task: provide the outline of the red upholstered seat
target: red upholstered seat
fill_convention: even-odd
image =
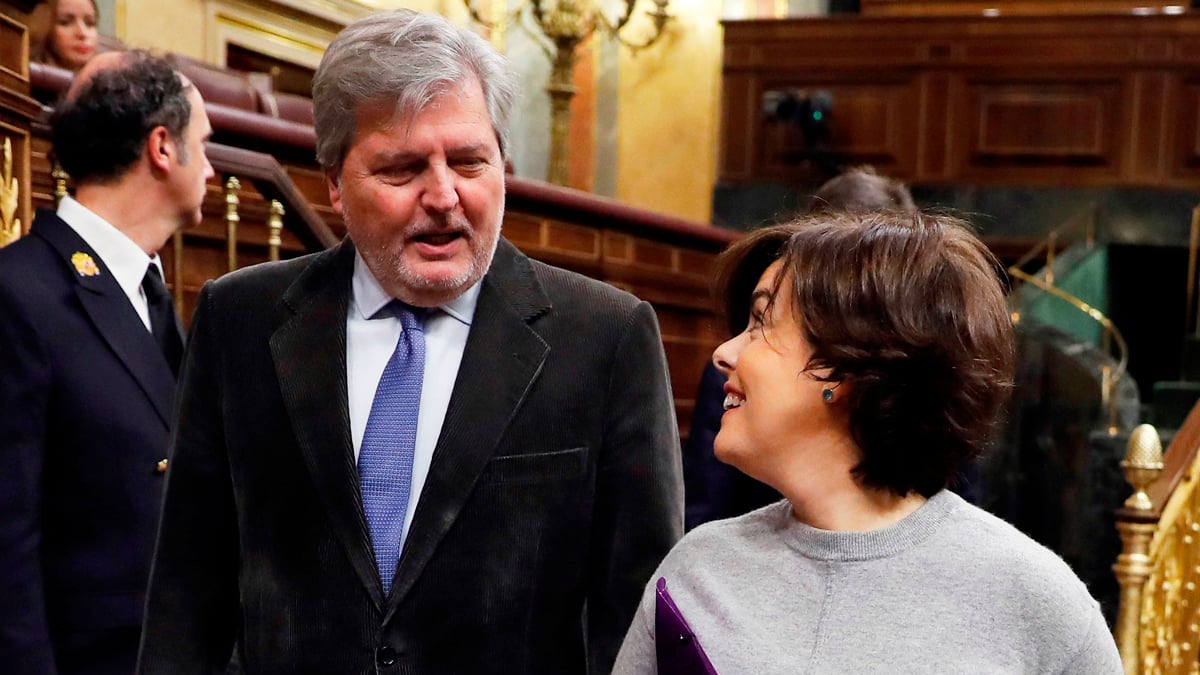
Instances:
[[[262,103],[264,107],[263,112],[279,119],[305,124],[311,126],[314,120],[312,102],[311,98],[281,92],[262,93]]]
[[[217,103],[234,108],[256,112],[260,110],[260,101],[259,90],[248,73],[222,69],[187,58],[177,57],[180,70],[191,79],[207,103]]]

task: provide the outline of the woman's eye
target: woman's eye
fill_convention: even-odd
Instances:
[[[756,309],[751,312],[747,331],[751,333],[761,332],[764,326],[763,315],[761,311]]]

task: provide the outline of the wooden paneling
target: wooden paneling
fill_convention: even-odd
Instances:
[[[1165,7],[1185,5],[1188,0],[860,0],[862,14],[870,16],[924,16],[947,15],[1042,15],[1116,13],[1126,14],[1136,11],[1161,11]]]
[[[854,164],[871,163],[884,172],[909,173],[915,170],[916,152],[916,117],[910,112],[919,102],[919,81],[868,81],[852,83],[814,80],[773,80],[758,92],[759,100],[767,91],[829,91],[835,99],[835,111],[830,120],[830,145],[844,162]],[[792,123],[764,120],[759,123],[760,134],[753,165],[760,168],[760,175],[787,177],[799,163],[810,157],[810,150],[798,126]]]
[[[1038,186],[1043,185],[1200,187],[1200,14],[1140,16],[1125,14],[1106,16],[896,17],[886,18],[836,17],[779,21],[733,21],[725,23],[725,131],[720,176],[723,183],[821,181],[829,165],[873,164],[884,172],[910,182]],[[767,92],[811,92],[817,89],[833,94],[826,165],[812,162],[797,124],[770,119],[762,110]]]
[[[975,80],[966,86],[966,114],[961,127],[963,141],[957,161],[959,177],[967,179],[1001,179],[1016,172],[1028,176],[1057,174],[1064,168],[1072,168],[1072,179],[1078,179],[1083,175],[1116,180],[1120,169],[1123,147],[1120,143],[1122,108],[1121,83],[1117,81],[1100,81],[1067,83],[1055,81],[992,82]]]

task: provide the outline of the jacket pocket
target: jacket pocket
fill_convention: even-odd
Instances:
[[[564,480],[578,477],[586,474],[588,463],[588,448],[584,446],[565,450],[551,452],[500,456],[494,457],[485,467],[480,480],[493,483],[522,483]]]

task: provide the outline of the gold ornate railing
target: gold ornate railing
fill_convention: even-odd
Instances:
[[[1127,675],[1200,674],[1200,552],[1200,454],[1200,407],[1194,410],[1173,441],[1164,461],[1157,432],[1149,424],[1138,427],[1132,435],[1123,468],[1135,492],[1117,513],[1117,526],[1124,548],[1113,568],[1121,587],[1121,600],[1116,629],[1116,638]]]
[[[1091,209],[1081,216],[1073,219],[1051,232],[1037,245],[1007,269],[1012,278],[1028,284],[1065,302],[1098,323],[1101,328],[1101,348],[1105,354],[1111,355],[1116,347],[1116,365],[1106,364],[1101,367],[1101,398],[1109,432],[1114,434],[1119,430],[1118,415],[1117,387],[1126,372],[1128,361],[1128,347],[1123,335],[1111,320],[1102,312],[1076,296],[1055,285],[1054,264],[1062,242],[1069,231],[1082,228],[1084,235],[1084,245],[1090,250],[1095,244],[1095,210]],[[1045,264],[1037,274],[1031,274],[1025,271],[1024,266],[1043,256]],[[1014,309],[1012,316],[1014,323],[1019,323],[1022,314]]]

